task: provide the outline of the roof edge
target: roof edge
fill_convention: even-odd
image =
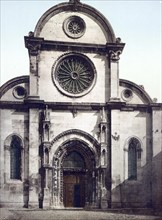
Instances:
[[[16,77],[11,79],[5,83],[0,87],[0,98],[3,96],[5,92],[14,86],[21,83],[29,83],[29,76],[27,75],[22,76]]]
[[[123,82],[124,85],[124,83],[133,87],[137,89],[140,93],[141,94],[143,94],[145,99],[148,103],[153,103],[153,101],[149,95],[142,87],[131,81],[123,79],[119,79],[119,84],[120,86]]]
[[[59,13],[63,11],[69,11],[84,12],[91,15],[91,16],[96,17],[96,15],[99,19],[100,24],[103,26],[106,32],[106,33],[109,33],[107,32],[111,33],[111,42],[115,43],[116,41],[116,39],[114,31],[110,23],[106,17],[103,14],[93,7],[86,4],[80,3],[80,2],[76,4],[75,3],[67,2],[63,2],[52,7],[45,12],[39,19],[35,27],[34,31],[34,35],[35,37],[39,37],[39,34],[44,24],[54,15]],[[107,35],[108,38],[108,34]]]

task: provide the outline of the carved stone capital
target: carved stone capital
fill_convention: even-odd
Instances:
[[[27,47],[29,51],[30,56],[31,55],[36,56],[39,54],[40,47],[41,49],[41,44],[40,43],[34,44],[36,43],[28,43]]]
[[[43,40],[42,38],[27,37],[25,37],[25,46],[28,50],[30,55],[35,56],[37,56],[38,55],[41,48],[41,44]]]
[[[109,53],[111,61],[115,61],[115,62],[119,60],[120,59],[119,55],[120,57],[121,51],[122,50],[118,50],[116,51],[110,50]]]

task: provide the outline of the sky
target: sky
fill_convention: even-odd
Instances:
[[[126,45],[120,59],[120,64],[119,74],[121,79],[129,80],[139,85],[143,85],[146,91],[150,96],[152,98],[157,98],[158,102],[162,102],[162,71],[161,64],[162,56],[161,58],[162,45],[161,47],[162,39],[162,0],[114,0],[81,0],[81,2],[90,5],[98,10],[107,18],[114,30],[116,37],[120,37]],[[28,35],[29,31],[34,31],[36,25],[40,17],[51,7],[59,3],[67,1],[53,0],[7,0],[0,0],[1,6],[1,40],[0,44],[1,50],[1,74],[0,83],[1,85],[12,78],[23,75],[29,75],[29,63],[28,52],[24,44],[24,36]]]

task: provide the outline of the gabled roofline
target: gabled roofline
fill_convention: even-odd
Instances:
[[[121,85],[124,84],[128,86],[128,89],[130,86],[130,88],[134,87],[139,93],[141,97],[145,100],[146,100],[147,103],[153,103],[153,101],[146,91],[140,86],[131,81],[123,79],[119,79],[119,85],[123,86]]]
[[[107,39],[110,38],[110,43],[115,43],[116,41],[116,39],[115,34],[111,25],[105,16],[102,14],[97,10],[89,5],[78,2],[76,5],[76,3],[72,3],[72,1],[69,2],[61,3],[52,7],[43,14],[38,21],[35,28],[34,33],[34,37],[39,37],[40,31],[41,33],[42,28],[47,21],[53,16],[61,12],[66,11],[70,11],[83,12],[90,15],[98,20],[104,29],[107,34]]]
[[[22,76],[16,77],[10,80],[3,84],[0,88],[0,99],[6,91],[18,84],[23,83],[29,83],[29,76],[27,75]]]

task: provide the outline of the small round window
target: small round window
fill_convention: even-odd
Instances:
[[[21,86],[18,86],[14,88],[13,93],[14,97],[18,99],[23,99],[26,95],[26,89],[25,88]]]
[[[75,38],[80,38],[85,33],[85,29],[86,27],[85,23],[83,19],[77,16],[72,16],[68,18],[64,21],[63,25],[63,29],[65,33],[68,37]]]
[[[122,95],[123,100],[128,101],[129,101],[133,98],[133,94],[132,90],[128,89],[124,89],[126,90],[123,90]]]
[[[55,84],[58,89],[59,90],[66,95],[73,97],[79,97],[84,95],[88,93],[93,87],[95,83],[96,77],[96,73],[95,68],[92,62],[86,57],[82,55],[78,54],[71,54],[69,55],[63,56],[54,67],[53,69],[52,76],[53,80]]]

